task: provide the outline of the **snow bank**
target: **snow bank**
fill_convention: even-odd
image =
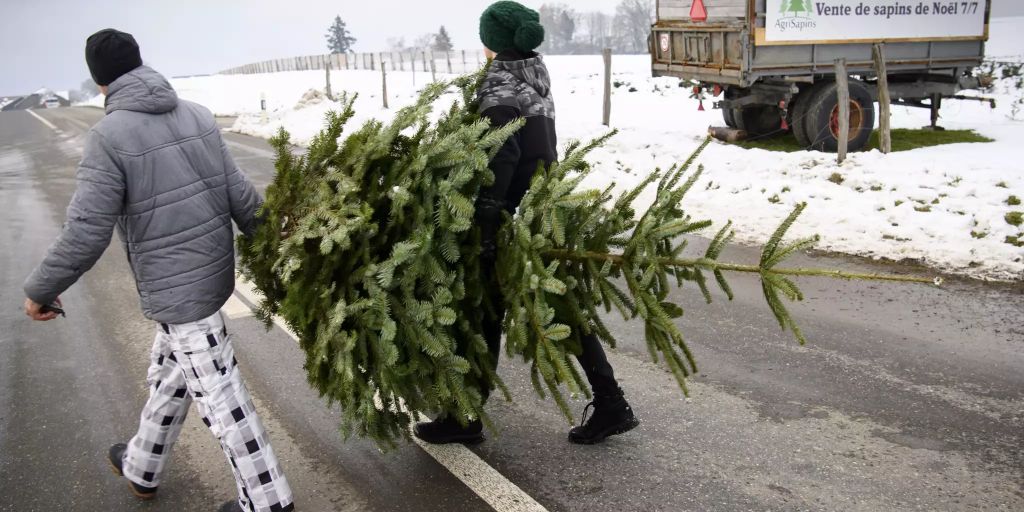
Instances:
[[[1005,242],[1007,237],[1024,235],[1005,220],[1006,213],[1024,208],[1006,204],[1011,195],[1024,199],[1024,175],[1018,154],[1024,142],[1024,122],[1013,120],[1010,107],[1021,92],[1003,83],[995,92],[1001,106],[993,111],[984,103],[945,101],[941,124],[951,129],[970,128],[996,141],[983,144],[957,144],[884,155],[876,151],[854,154],[841,166],[835,164],[835,155],[812,152],[780,153],[713,143],[703,155],[704,174],[685,201],[690,214],[714,220],[717,226],[733,219],[740,243],[761,244],[797,203],[808,202],[808,209],[791,231],[792,236],[821,235],[820,249],[878,258],[917,260],[944,271],[991,279],[1024,279],[1024,249]],[[708,125],[723,125],[719,110],[697,111],[697,103],[676,79],[651,79],[647,56],[615,56],[613,64],[614,82],[612,123],[621,133],[592,156],[596,170],[586,184],[597,188],[613,182],[624,188],[638,182],[650,170],[684,160],[706,136]],[[266,138],[284,126],[298,143],[308,142],[321,127],[325,113],[338,105],[326,99],[303,96],[311,89],[324,89],[323,70],[255,75],[211,76],[171,80],[181,97],[202,103],[220,115],[240,115],[232,130]],[[601,56],[547,57],[552,76],[561,141],[592,138],[607,131],[601,124]],[[387,119],[398,108],[411,103],[430,76],[388,70],[389,111],[382,109],[380,71],[333,71],[332,89],[358,93],[356,127],[369,118]],[[989,52],[1002,59],[1024,54],[1024,44],[1016,35],[1024,31],[1024,17],[993,20]],[[917,128],[929,124],[927,110],[894,107],[893,127]],[[266,120],[259,113],[261,97],[267,101]]]

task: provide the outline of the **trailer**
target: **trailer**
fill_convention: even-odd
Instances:
[[[838,146],[839,112],[835,80],[836,59],[844,59],[849,77],[849,149],[853,151],[866,147],[875,123],[875,103],[879,96],[872,46],[883,43],[889,94],[892,103],[931,109],[934,127],[943,98],[956,97],[961,90],[979,88],[979,80],[972,72],[983,62],[991,0],[972,1],[932,0],[657,0],[656,18],[649,41],[653,76],[671,76],[693,81],[696,95],[709,91],[724,98],[715,102],[728,126],[745,130],[750,137],[767,137],[791,131],[803,147],[834,152]]]

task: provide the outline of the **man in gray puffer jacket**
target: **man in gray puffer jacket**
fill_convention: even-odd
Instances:
[[[58,297],[94,265],[109,244],[116,226],[135,278],[144,316],[159,323],[147,380],[151,395],[142,413],[138,432],[128,444],[114,444],[108,457],[115,472],[127,478],[134,494],[145,499],[153,497],[192,400],[219,441],[232,466],[240,498],[224,505],[221,510],[287,511],[293,508],[290,489],[240,375],[220,309],[234,290],[233,220],[244,234],[251,234],[257,223],[256,211],[263,200],[230,157],[212,114],[200,105],[180,100],[164,76],[143,65],[135,39],[131,35],[107,28],[87,40],[86,56],[92,76],[106,96],[106,116],[88,132],[83,157],[77,172],[77,188],[69,206],[63,231],[24,285],[27,314],[37,320],[52,320],[56,315],[43,306],[59,303]]]

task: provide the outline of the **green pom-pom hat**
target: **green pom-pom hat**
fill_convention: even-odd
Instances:
[[[496,2],[487,8],[481,15],[479,32],[482,43],[489,49],[497,53],[513,49],[525,53],[533,51],[544,42],[544,27],[539,23],[539,13],[514,1],[505,0]]]

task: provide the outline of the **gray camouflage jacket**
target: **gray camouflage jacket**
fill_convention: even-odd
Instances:
[[[489,119],[494,127],[501,126],[520,118],[525,118],[525,126],[508,139],[489,164],[495,178],[493,185],[482,190],[477,201],[476,217],[481,230],[484,255],[494,257],[494,239],[502,218],[502,210],[514,213],[527,191],[533,174],[540,164],[549,165],[557,159],[557,138],[555,126],[555,109],[549,73],[542,57],[535,53],[523,54],[513,51],[499,53],[491,64],[478,92],[477,98],[481,115]]]
[[[49,304],[91,268],[109,245],[115,226],[134,274],[143,312],[146,317],[162,323],[186,323],[204,318],[217,312],[234,290],[234,254],[232,220],[248,235],[255,227],[257,209],[262,199],[229,155],[212,114],[204,107],[180,99],[166,79],[151,68],[142,65],[110,84],[106,101],[106,116],[89,131],[77,173],[77,187],[67,211],[67,220],[59,237],[23,285],[26,295],[37,303]]]

